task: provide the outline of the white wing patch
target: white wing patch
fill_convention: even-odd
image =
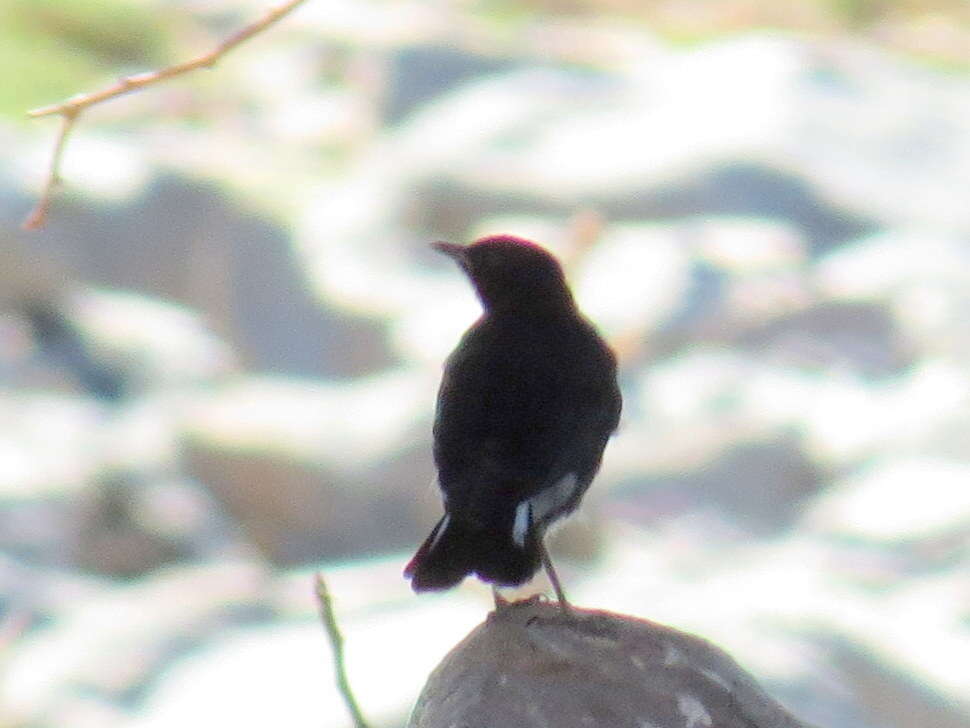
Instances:
[[[542,491],[529,500],[532,507],[533,518],[538,521],[543,521],[550,514],[562,509],[573,497],[577,488],[578,479],[575,473],[569,473],[552,487]]]
[[[450,515],[445,514],[439,527],[429,547],[429,551],[433,550],[435,547],[441,540],[445,533],[450,521]]]
[[[531,524],[531,511],[530,502],[527,500],[520,503],[516,509],[512,533],[513,542],[520,547],[524,547],[526,537]]]
[[[542,491],[531,498],[520,503],[516,509],[512,533],[513,540],[519,547],[524,547],[526,537],[533,523],[537,521],[543,521],[550,514],[560,510],[573,498],[578,482],[577,474],[569,473],[553,486]]]

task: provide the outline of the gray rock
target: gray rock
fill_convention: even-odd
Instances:
[[[605,612],[579,610],[573,619],[564,617],[557,605],[523,601],[496,611],[446,657],[429,679],[411,717],[408,728],[487,728],[500,726],[569,728],[589,725],[604,728],[808,728],[767,695],[752,678],[723,651],[703,639],[655,623]]]

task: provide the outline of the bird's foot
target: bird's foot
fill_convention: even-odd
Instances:
[[[492,593],[496,613],[508,607],[511,602],[503,597],[499,592],[498,588],[492,585]]]

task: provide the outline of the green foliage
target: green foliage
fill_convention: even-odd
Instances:
[[[19,117],[29,108],[58,101],[119,75],[123,69],[152,67],[162,60],[165,34],[156,19],[143,6],[122,0],[78,0],[68,3],[58,0],[7,0],[0,4],[0,115]]]

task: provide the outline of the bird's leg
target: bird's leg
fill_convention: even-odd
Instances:
[[[491,588],[492,588],[493,599],[496,612],[503,609],[509,605],[509,601],[503,597],[500,593],[498,588],[493,584]]]
[[[544,543],[543,537],[540,534],[537,539],[537,545],[541,561],[558,600],[561,611],[565,616],[572,617],[573,611],[563,592],[560,582]]]

